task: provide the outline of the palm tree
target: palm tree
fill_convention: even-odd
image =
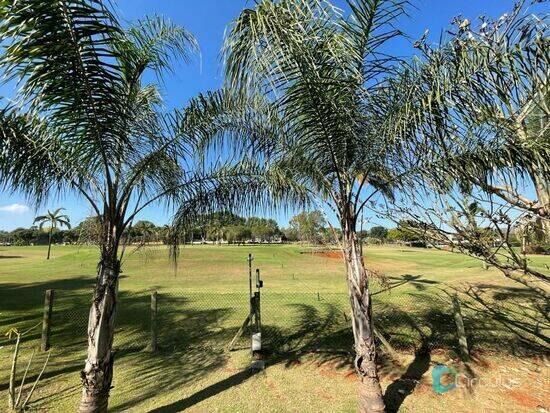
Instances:
[[[53,193],[75,193],[88,202],[97,217],[100,227],[98,275],[89,316],[87,358],[81,374],[83,388],[79,412],[106,412],[113,374],[113,340],[119,278],[124,250],[121,245],[125,231],[143,209],[161,202],[169,206],[198,204],[204,208],[234,201],[232,195],[246,179],[242,173],[251,164],[237,161],[207,163],[195,156],[200,150],[192,109],[167,113],[161,110],[161,96],[156,84],[144,84],[143,75],[148,69],[160,77],[177,60],[188,61],[197,46],[194,37],[184,29],[160,18],[147,18],[124,30],[109,7],[111,3],[98,0],[29,0],[23,1],[9,0],[0,2],[0,43],[5,48],[0,64],[5,79],[18,81],[20,86],[16,102],[0,111],[0,181],[14,190],[23,190],[38,203]]]
[[[157,227],[152,222],[148,221],[138,221],[134,226],[133,224],[132,230],[137,234],[141,236],[141,242],[144,246],[147,243],[152,241],[153,236],[157,234]]]
[[[372,309],[368,275],[357,238],[357,222],[367,203],[380,193],[391,197],[392,189],[399,181],[399,172],[393,168],[392,142],[379,131],[385,115],[377,110],[375,98],[381,77],[392,71],[393,60],[381,52],[381,46],[400,33],[391,26],[402,13],[405,1],[347,1],[351,13],[346,15],[327,1],[316,0],[257,1],[254,8],[244,10],[231,27],[224,49],[226,68],[226,91],[216,98],[221,106],[218,126],[241,137],[248,136],[253,146],[264,150],[267,163],[274,169],[291,171],[285,182],[307,187],[312,200],[332,208],[342,229],[342,251],[346,267],[355,343],[355,369],[361,380],[359,406],[361,412],[382,412],[385,408],[376,365],[376,346],[373,332]]]
[[[37,216],[34,221],[34,224],[39,223],[39,228],[42,229],[45,224],[49,224],[48,237],[48,245],[47,260],[49,260],[50,256],[52,237],[53,231],[59,226],[64,226],[71,229],[69,216],[59,213],[65,209],[63,208],[59,208],[52,212],[48,210],[47,215]]]

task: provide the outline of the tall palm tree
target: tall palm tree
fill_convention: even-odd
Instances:
[[[35,218],[34,223],[39,223],[39,228],[42,229],[45,224],[49,224],[48,237],[48,245],[47,260],[50,260],[50,255],[53,231],[59,226],[64,226],[70,229],[70,220],[68,216],[60,213],[66,208],[59,208],[52,212],[48,210],[47,215],[38,216]]]
[[[292,171],[286,179],[308,188],[311,202],[322,203],[334,211],[342,230],[342,251],[346,267],[355,343],[355,367],[360,380],[359,407],[362,412],[382,412],[385,408],[376,363],[376,348],[373,329],[369,274],[365,266],[357,236],[358,220],[368,201],[381,194],[391,197],[392,189],[399,181],[399,172],[393,168],[393,143],[380,132],[384,116],[376,107],[376,98],[380,79],[392,71],[393,61],[380,49],[390,39],[401,34],[392,25],[402,13],[406,2],[360,0],[347,2],[350,11],[347,15],[326,0],[261,0],[253,8],[244,10],[231,27],[224,49],[226,72],[225,110],[219,118],[218,126],[241,137],[246,136],[258,147],[263,149],[269,167]],[[235,107],[247,108],[239,111]]]
[[[197,47],[195,39],[186,30],[160,18],[147,18],[124,30],[110,9],[111,3],[98,0],[8,0],[0,2],[0,43],[3,48],[0,67],[5,79],[19,81],[17,102],[0,110],[0,181],[14,190],[23,190],[39,204],[51,193],[75,192],[91,206],[100,224],[98,274],[89,315],[87,359],[81,374],[83,388],[79,412],[106,412],[113,374],[113,341],[119,279],[124,249],[120,248],[124,233],[139,213],[149,206],[162,202],[168,206],[180,205],[183,212],[186,205],[196,202],[204,206],[218,206],[225,200],[234,201],[233,188],[239,188],[245,179],[244,169],[249,169],[249,163],[236,161],[208,163],[194,156],[200,149],[195,130],[193,111],[188,110],[165,113],[162,109],[160,92],[155,84],[144,84],[143,75],[148,69],[160,77],[177,60],[187,61]]]

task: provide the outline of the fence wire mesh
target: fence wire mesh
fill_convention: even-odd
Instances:
[[[124,375],[116,375],[112,399],[122,411],[126,408],[122,380],[131,380],[133,388],[147,388],[140,397],[155,397],[156,387],[150,384],[151,376],[163,389],[174,389],[183,384],[219,372],[228,361],[231,353],[228,348],[250,311],[250,298],[248,292],[234,292],[222,293],[172,288],[158,291],[156,320],[158,353],[153,356],[147,353],[151,342],[151,291],[119,291],[114,346],[116,358],[126,359]],[[406,291],[377,289],[372,296],[374,325],[378,333],[378,348],[385,362],[392,362],[391,351],[410,356],[422,350],[443,353],[442,357],[458,357],[459,351],[452,301],[454,294],[458,294],[470,352],[505,351],[523,355],[527,351],[548,352],[550,340],[549,303],[542,298],[512,289],[500,289],[496,295],[490,287],[483,287],[455,290],[413,288]],[[353,339],[349,299],[346,293],[295,290],[291,291],[274,291],[267,288],[261,291],[261,317],[262,349],[268,363],[289,362],[301,354],[310,353],[323,360],[333,360],[351,366],[353,358]],[[83,367],[86,354],[88,317],[93,295],[89,289],[75,290],[55,290],[50,339],[53,354],[48,366],[45,387],[52,386],[56,373],[66,372],[71,374],[71,390],[65,396],[78,400],[78,371]],[[3,317],[0,324],[24,331],[33,328],[22,339],[21,353],[24,360],[40,345],[42,313]],[[13,340],[1,336],[0,367],[8,373],[12,358]],[[234,343],[233,350],[250,351],[253,328],[251,322]],[[46,353],[38,352],[29,374],[36,377],[46,357]],[[389,343],[390,349],[381,341],[380,336]],[[242,357],[247,358],[246,353],[239,353]],[[49,402],[56,404],[54,396]]]
[[[282,292],[262,291],[261,296],[261,319],[262,347],[268,354],[310,350],[352,352],[353,344],[349,298],[345,293],[288,291]],[[208,351],[225,351],[251,310],[248,293],[224,293],[178,290],[157,292],[157,345],[161,351],[188,349]],[[451,293],[442,290],[438,293],[417,291],[401,294],[380,291],[373,294],[373,325],[395,350],[414,351],[422,347],[426,349],[444,349],[454,351],[458,348]],[[504,296],[497,302],[487,303],[481,290],[459,294],[469,344],[487,350],[511,341],[526,344],[527,340],[534,346],[547,346],[550,323],[539,315],[549,311],[548,305],[528,297],[521,302],[507,300]],[[151,291],[123,292],[119,292],[114,348],[127,351],[147,349],[151,342]],[[56,294],[52,321],[51,346],[85,348],[91,292],[81,292],[58,290]],[[253,323],[249,323],[235,343],[234,349],[249,348]],[[510,323],[518,324],[518,319],[522,320],[521,335],[509,328]],[[41,319],[25,320],[25,326]]]

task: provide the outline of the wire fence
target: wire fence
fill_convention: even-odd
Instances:
[[[262,291],[261,296],[262,347],[268,355],[299,351],[317,351],[352,352],[353,344],[349,298],[343,293],[287,291],[282,292]],[[211,351],[225,351],[251,310],[248,293],[222,293],[181,290],[157,291],[156,329],[157,345],[160,351],[188,349]],[[373,321],[378,333],[377,339],[383,352],[387,343],[394,350],[408,352],[424,348],[458,352],[457,331],[451,293],[441,291],[437,293],[419,291],[400,294],[378,292],[373,295]],[[485,302],[482,295],[462,293],[458,295],[468,341],[472,347],[487,350],[509,347],[513,343],[523,348],[547,346],[550,326],[546,318],[540,316],[549,312],[548,304],[526,297],[522,302],[501,297],[498,301]],[[53,347],[85,349],[90,298],[89,292],[56,290],[53,310],[50,342]],[[126,351],[144,351],[151,343],[151,291],[126,292],[119,292],[114,348]],[[234,349],[249,348],[252,326],[250,322],[244,329],[235,344]],[[25,326],[41,320],[25,320]],[[521,328],[513,330],[509,327],[519,325],[521,320]]]
[[[160,387],[170,389],[217,372],[232,355],[228,348],[250,312],[250,298],[248,292],[221,293],[180,289],[160,290],[156,294],[156,315],[152,324],[151,291],[119,291],[114,348],[117,356],[127,360],[122,380],[130,380],[135,388],[143,387],[139,397],[152,399]],[[471,353],[494,351],[521,354],[530,351],[548,354],[550,340],[549,303],[540,297],[513,289],[498,289],[497,293],[488,287],[461,290],[425,289],[420,287],[401,291],[397,289],[381,289],[373,293],[373,316],[379,350],[385,365],[391,365],[394,353],[411,356],[421,350],[442,354],[445,359],[459,357],[460,351],[453,299],[456,293],[460,304],[466,339]],[[261,291],[261,318],[262,350],[268,363],[289,362],[297,356],[308,353],[325,360],[338,359],[339,364],[351,366],[354,354],[349,299],[347,294],[311,291],[275,291],[268,288]],[[82,368],[86,355],[88,315],[92,297],[90,290],[58,290],[54,293],[49,340],[53,352],[43,386],[45,394],[58,387],[54,379],[59,373],[69,373],[68,390],[62,397],[78,398],[78,371]],[[24,359],[42,342],[42,314],[36,312],[0,318],[0,326],[17,328],[20,332],[35,327],[25,335],[21,349]],[[12,360],[12,341],[3,336],[0,342],[0,383],[7,383],[7,373]],[[250,322],[234,342],[233,350],[250,351],[253,328]],[[124,384],[117,382],[113,394],[120,411],[125,409]],[[39,351],[30,373],[34,377],[47,355]],[[149,354],[153,335],[157,338],[155,356]],[[55,404],[57,399],[48,395],[48,406]],[[148,381],[152,373],[157,386]]]
[[[546,301],[529,294],[503,290],[496,294],[479,289],[453,291],[417,289],[405,293],[381,290],[373,294],[373,318],[380,353],[414,353],[420,349],[447,352],[451,358],[461,355],[452,298],[456,293],[460,304],[466,339],[471,351],[502,351],[516,353],[550,351],[550,323],[546,315],[550,312],[550,304]],[[117,352],[138,352],[150,349],[154,335],[155,345],[161,357],[172,352],[193,352],[197,354],[223,354],[228,352],[229,344],[233,342],[232,350],[250,349],[254,323],[249,323],[233,341],[250,311],[250,301],[248,292],[221,293],[172,289],[167,291],[159,290],[156,295],[155,334],[152,329],[151,291],[119,291],[114,347]],[[349,299],[347,294],[340,293],[266,290],[261,293],[261,318],[262,350],[267,356],[279,357],[285,354],[310,351],[353,355],[353,339]],[[89,290],[55,290],[48,344],[55,350],[80,364],[85,357],[87,341],[87,328],[91,294]],[[1,319],[2,325],[23,331],[35,327],[24,336],[22,346],[29,349],[39,347],[43,338],[41,313]],[[8,347],[13,342],[2,336],[0,346]],[[2,352],[2,364],[9,363],[9,352]]]

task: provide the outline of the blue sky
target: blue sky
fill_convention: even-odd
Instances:
[[[227,24],[236,17],[243,8],[252,5],[252,1],[236,0],[119,0],[116,3],[119,17],[125,22],[130,22],[147,15],[157,14],[168,18],[191,31],[198,40],[201,52],[201,59],[197,58],[193,64],[177,66],[174,74],[166,76],[164,95],[167,107],[183,107],[189,99],[199,93],[218,88],[221,84],[221,70],[220,49]],[[414,52],[411,43],[422,35],[426,29],[430,29],[430,41],[437,41],[442,30],[448,27],[452,18],[460,14],[472,20],[483,14],[492,17],[497,17],[512,9],[514,0],[412,0],[415,7],[410,9],[410,16],[401,20],[399,28],[411,37],[411,41],[401,41],[393,46],[391,52],[396,55],[411,56]],[[36,213],[61,206],[65,207],[73,223],[77,223],[92,213],[84,200],[71,196],[52,199],[37,212],[32,204],[20,194],[0,191],[0,230],[10,230],[22,226],[30,226]],[[171,213],[158,207],[154,207],[144,211],[140,218],[150,220],[158,224],[163,224],[169,221]],[[281,226],[287,225],[291,212],[274,215]],[[0,96],[10,96],[11,91],[0,88]],[[335,0],[335,4],[340,7],[344,7],[345,1]],[[385,223],[373,218],[372,223]]]

